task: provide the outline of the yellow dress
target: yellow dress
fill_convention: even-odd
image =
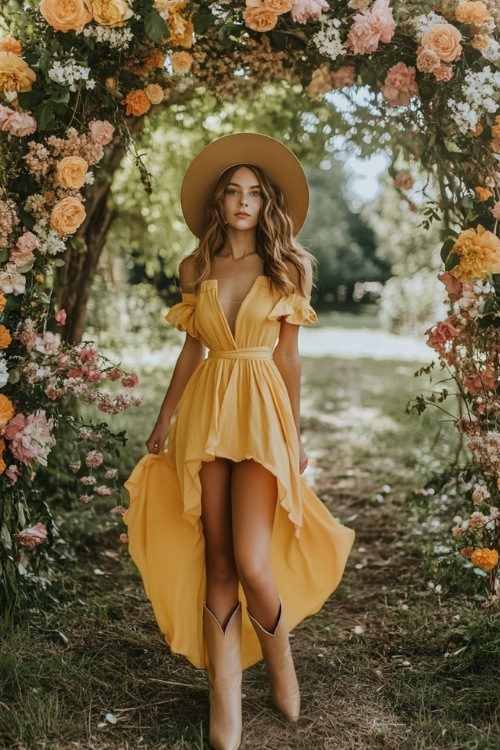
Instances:
[[[293,324],[314,324],[316,317],[306,298],[296,294],[284,296],[273,290],[267,277],[259,275],[239,309],[233,336],[218,300],[216,279],[203,282],[199,294],[183,294],[182,302],[172,307],[166,319],[178,328],[203,341],[210,353],[191,376],[180,403],[167,451],[142,458],[125,485],[130,493],[130,506],[124,518],[128,528],[130,554],[139,569],[160,628],[173,652],[184,654],[195,667],[206,668],[202,624],[205,589],[204,544],[201,520],[201,487],[198,474],[202,463],[220,456],[236,461],[252,458],[266,467],[277,478],[277,501],[272,540],[272,562],[287,625],[291,629],[306,616],[318,611],[340,581],[355,533],[336,522],[298,472],[298,441],[288,393],[271,355],[279,334],[281,318]],[[258,641],[243,606],[242,662],[244,669],[262,658]]]

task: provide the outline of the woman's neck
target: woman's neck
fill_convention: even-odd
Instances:
[[[234,260],[238,260],[248,255],[255,254],[256,252],[256,235],[255,231],[243,232],[235,232],[230,229],[228,232],[225,242],[218,256],[231,258]]]

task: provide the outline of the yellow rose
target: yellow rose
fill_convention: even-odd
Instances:
[[[459,264],[449,271],[455,278],[463,282],[479,278],[483,279],[490,273],[500,273],[500,239],[494,234],[486,230],[482,225],[478,225],[477,229],[471,228],[462,231],[456,240],[450,254],[457,253],[460,258]]]
[[[125,23],[133,14],[132,10],[125,0],[92,0],[92,7],[95,20],[101,25],[113,27],[123,26]]]
[[[49,25],[53,27],[56,31],[67,32],[73,30],[81,30],[88,22],[92,20],[92,14],[89,10],[88,3],[83,0],[41,0],[39,8],[41,13]]]
[[[12,418],[14,414],[14,407],[12,403],[9,398],[2,394],[0,394],[0,428],[5,426]]]
[[[64,188],[73,189],[79,189],[84,184],[88,168],[88,164],[86,160],[77,156],[70,156],[62,159],[58,165],[56,175],[58,183]]]
[[[478,567],[486,570],[490,570],[494,568],[498,565],[499,559],[498,551],[487,548],[476,548],[470,557],[471,561]]]
[[[269,31],[275,27],[278,19],[278,14],[274,11],[264,6],[258,7],[247,7],[243,14],[244,21],[248,28],[261,33]]]
[[[21,92],[31,91],[33,82],[37,79],[34,71],[30,69],[26,62],[15,53],[2,51],[0,54],[0,92],[10,91]]]
[[[434,51],[439,57],[441,61],[447,62],[451,62],[456,60],[460,57],[462,50],[461,42],[462,36],[459,30],[451,24],[446,23],[444,24],[437,24],[431,27],[423,36],[421,42],[423,47]]]
[[[169,14],[176,11],[183,9],[187,4],[187,0],[155,0],[153,7],[160,12],[163,11],[168,11]]]
[[[479,0],[475,2],[459,2],[459,3],[455,11],[456,18],[460,23],[480,25],[484,23],[489,17],[489,12],[484,2]]]
[[[171,45],[186,48],[190,48],[193,42],[192,37],[194,29],[192,22],[185,19],[180,13],[174,12],[167,17],[167,26],[170,32],[170,36],[166,41]]]
[[[4,325],[0,325],[0,349],[8,348],[12,340],[10,333]]]
[[[86,216],[86,212],[82,203],[78,198],[69,196],[63,199],[56,204],[52,210],[50,218],[51,225],[59,234],[64,235],[74,234],[79,227],[83,222]]]

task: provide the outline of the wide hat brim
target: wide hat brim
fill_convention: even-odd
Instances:
[[[200,238],[205,228],[206,218],[206,207],[220,175],[230,167],[240,164],[255,165],[265,171],[272,183],[279,187],[286,196],[296,235],[306,219],[309,202],[309,190],[306,176],[300,162],[290,149],[278,140],[269,136],[247,132],[224,136],[207,145],[195,158],[186,172],[181,189],[181,204],[184,217],[189,228],[196,237]]]

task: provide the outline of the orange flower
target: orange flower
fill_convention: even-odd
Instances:
[[[153,105],[160,104],[164,98],[164,94],[163,90],[160,85],[156,84],[149,84],[145,89],[146,96]]]
[[[0,293],[0,312],[2,312],[5,308],[7,301],[3,293]]]
[[[6,349],[11,344],[12,338],[8,330],[5,326],[0,324],[0,349]]]
[[[86,216],[86,212],[82,203],[77,197],[70,196],[63,199],[56,204],[52,210],[50,217],[50,221],[52,226],[59,234],[64,235],[74,234],[79,227],[83,222]]]
[[[495,121],[495,125],[491,127],[491,133],[492,131],[493,138],[498,139],[500,138],[500,116],[496,116]]]
[[[469,132],[470,137],[479,137],[482,133],[484,129],[483,125],[479,122],[478,122],[474,130]]]
[[[495,153],[499,153],[500,155],[500,135],[499,137],[495,137],[490,143],[490,146],[491,150]]]
[[[477,229],[471,228],[462,231],[456,240],[450,254],[457,253],[460,259],[459,264],[449,271],[457,279],[462,282],[480,278],[484,279],[489,273],[500,273],[500,239],[494,234],[486,230],[482,225],[478,225]]]
[[[19,56],[23,55],[22,54],[22,48],[20,42],[11,35],[8,35],[0,39],[0,51],[11,52]]]
[[[479,0],[477,1],[466,1],[460,2],[455,10],[456,19],[461,23],[479,25],[483,24],[489,17],[489,12],[484,2]]]
[[[44,279],[44,277],[43,275],[38,273],[38,274],[35,275],[35,281],[38,283],[42,283]]]
[[[121,101],[121,104],[126,105],[126,115],[128,116],[132,115],[136,116],[140,116],[146,113],[151,108],[151,103],[145,91],[140,89],[130,91],[126,98]]]
[[[474,550],[474,548],[470,546],[466,546],[468,547],[465,547],[460,550],[460,554],[466,559],[470,559],[472,554]]]
[[[50,26],[56,30],[64,33],[73,30],[81,30],[88,22],[92,20],[92,14],[89,10],[88,3],[83,0],[41,0],[39,7],[40,12]]]
[[[171,46],[187,48],[192,47],[193,42],[192,35],[193,37],[194,28],[192,22],[186,19],[179,13],[174,11],[170,13],[167,19],[167,26],[170,32],[170,37],[166,40]]]
[[[36,79],[35,73],[21,57],[12,52],[0,51],[0,92],[12,91],[19,92],[23,92],[30,91],[33,83]]]
[[[486,36],[480,35],[476,35],[478,36],[473,37],[470,43],[473,48],[479,51],[482,51],[486,49],[490,46],[490,38]]]
[[[57,167],[56,177],[58,182],[62,187],[70,189],[79,189],[85,182],[88,166],[88,162],[83,158],[76,156],[69,156],[62,159],[59,163]]]
[[[164,66],[165,56],[158,50],[153,50],[149,56],[145,58],[144,63],[147,69],[161,68],[165,67]]]
[[[481,186],[474,187],[474,189],[478,201],[483,202],[487,200],[492,197],[493,193],[489,188],[485,188]]]
[[[247,7],[243,14],[244,21],[248,28],[261,33],[269,31],[275,27],[278,19],[278,15],[275,11],[271,10],[262,4],[260,7]]]
[[[436,24],[430,28],[423,36],[421,42],[423,47],[434,51],[443,62],[451,62],[456,60],[461,56],[462,48],[461,44],[462,36],[459,30],[451,24],[446,23],[444,24]]]
[[[185,74],[189,71],[191,67],[193,62],[193,58],[191,54],[187,52],[184,51],[180,52],[174,52],[171,57],[171,63],[174,74]]]
[[[496,567],[499,561],[498,551],[487,548],[476,548],[470,557],[471,560],[476,566],[485,570],[490,570]]]
[[[0,428],[4,427],[12,418],[14,414],[14,407],[12,403],[9,398],[2,394],[0,394]]]

